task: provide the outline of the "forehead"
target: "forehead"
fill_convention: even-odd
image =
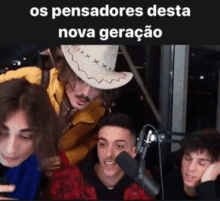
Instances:
[[[131,141],[131,135],[129,130],[125,128],[123,128],[116,126],[105,126],[103,127],[99,130],[98,135],[99,138],[103,138],[108,141],[111,142],[109,141],[123,140],[127,141]]]
[[[193,158],[198,159],[205,159],[210,160],[212,159],[210,154],[209,154],[207,150],[201,150],[191,151],[188,149],[187,148],[184,152],[184,154],[188,154],[189,155]]]
[[[8,127],[6,128],[10,129],[17,130],[25,128],[28,128],[28,123],[25,112],[21,110],[17,111],[13,113],[9,116],[8,117],[4,123],[0,125],[4,128]]]

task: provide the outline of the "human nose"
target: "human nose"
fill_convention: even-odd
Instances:
[[[196,169],[196,164],[193,160],[189,165],[188,167],[189,171],[195,171]]]
[[[84,96],[88,97],[90,93],[91,90],[92,92],[93,87],[86,84],[84,87],[84,88],[83,92]]]
[[[112,147],[110,145],[107,149],[107,153],[106,154],[107,158],[113,158],[114,156],[114,152]]]
[[[14,154],[16,152],[16,148],[17,144],[16,146],[16,141],[13,137],[9,139],[6,146],[6,152],[9,154],[12,154],[10,155],[11,157],[13,153]]]

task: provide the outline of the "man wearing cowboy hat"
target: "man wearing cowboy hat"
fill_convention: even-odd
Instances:
[[[51,69],[49,75],[50,78],[47,90],[49,96],[52,104],[58,114],[62,117],[63,133],[60,139],[59,144],[60,155],[67,158],[70,164],[75,164],[84,157],[95,143],[96,141],[90,133],[94,129],[100,118],[104,115],[106,106],[109,99],[108,95],[111,90],[122,86],[129,82],[132,78],[132,73],[126,72],[115,72],[115,67],[118,49],[118,45],[61,45],[61,49],[60,52],[64,55],[59,62],[55,63],[56,67]],[[0,82],[14,78],[24,77],[32,83],[41,84],[42,80],[42,69],[35,67],[25,67],[14,71],[10,71],[0,76]],[[49,158],[45,163],[46,170],[60,168],[60,157]]]

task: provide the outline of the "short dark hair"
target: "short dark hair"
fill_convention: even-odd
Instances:
[[[197,151],[202,153],[202,152],[206,150],[208,152],[212,159],[212,162],[218,161],[220,156],[220,136],[218,132],[215,129],[211,128],[207,128],[209,129],[205,129],[196,131],[189,133],[187,133],[185,138],[180,142],[180,144],[183,149],[183,153],[187,152],[185,151],[193,152]]]
[[[108,114],[104,117],[103,118],[100,122],[98,126],[99,127],[99,131],[102,127],[107,126],[116,126],[122,128],[128,129],[129,130],[131,135],[134,140],[135,145],[137,141],[137,133],[136,126],[136,122],[131,116],[120,113],[111,113],[109,114]]]
[[[14,79],[0,83],[0,123],[4,123],[14,113],[20,110],[24,111],[28,123],[34,134],[34,147],[36,151],[40,154],[43,159],[56,155],[56,151],[57,149],[56,145],[61,133],[61,129],[58,117],[53,108],[50,101],[46,91],[44,88],[38,85],[30,83],[25,79],[21,78],[22,79]]]

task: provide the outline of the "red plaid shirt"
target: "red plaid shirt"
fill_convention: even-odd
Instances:
[[[49,199],[59,199],[59,200],[63,199],[74,200],[78,199],[89,200],[97,200],[97,196],[96,191],[94,187],[86,183],[80,170],[77,166],[72,166],[59,171],[55,172],[51,178],[51,183],[49,189],[49,195],[50,193]],[[124,200],[152,200],[153,198],[146,193],[137,183],[133,183],[132,185],[125,189],[124,194]]]

